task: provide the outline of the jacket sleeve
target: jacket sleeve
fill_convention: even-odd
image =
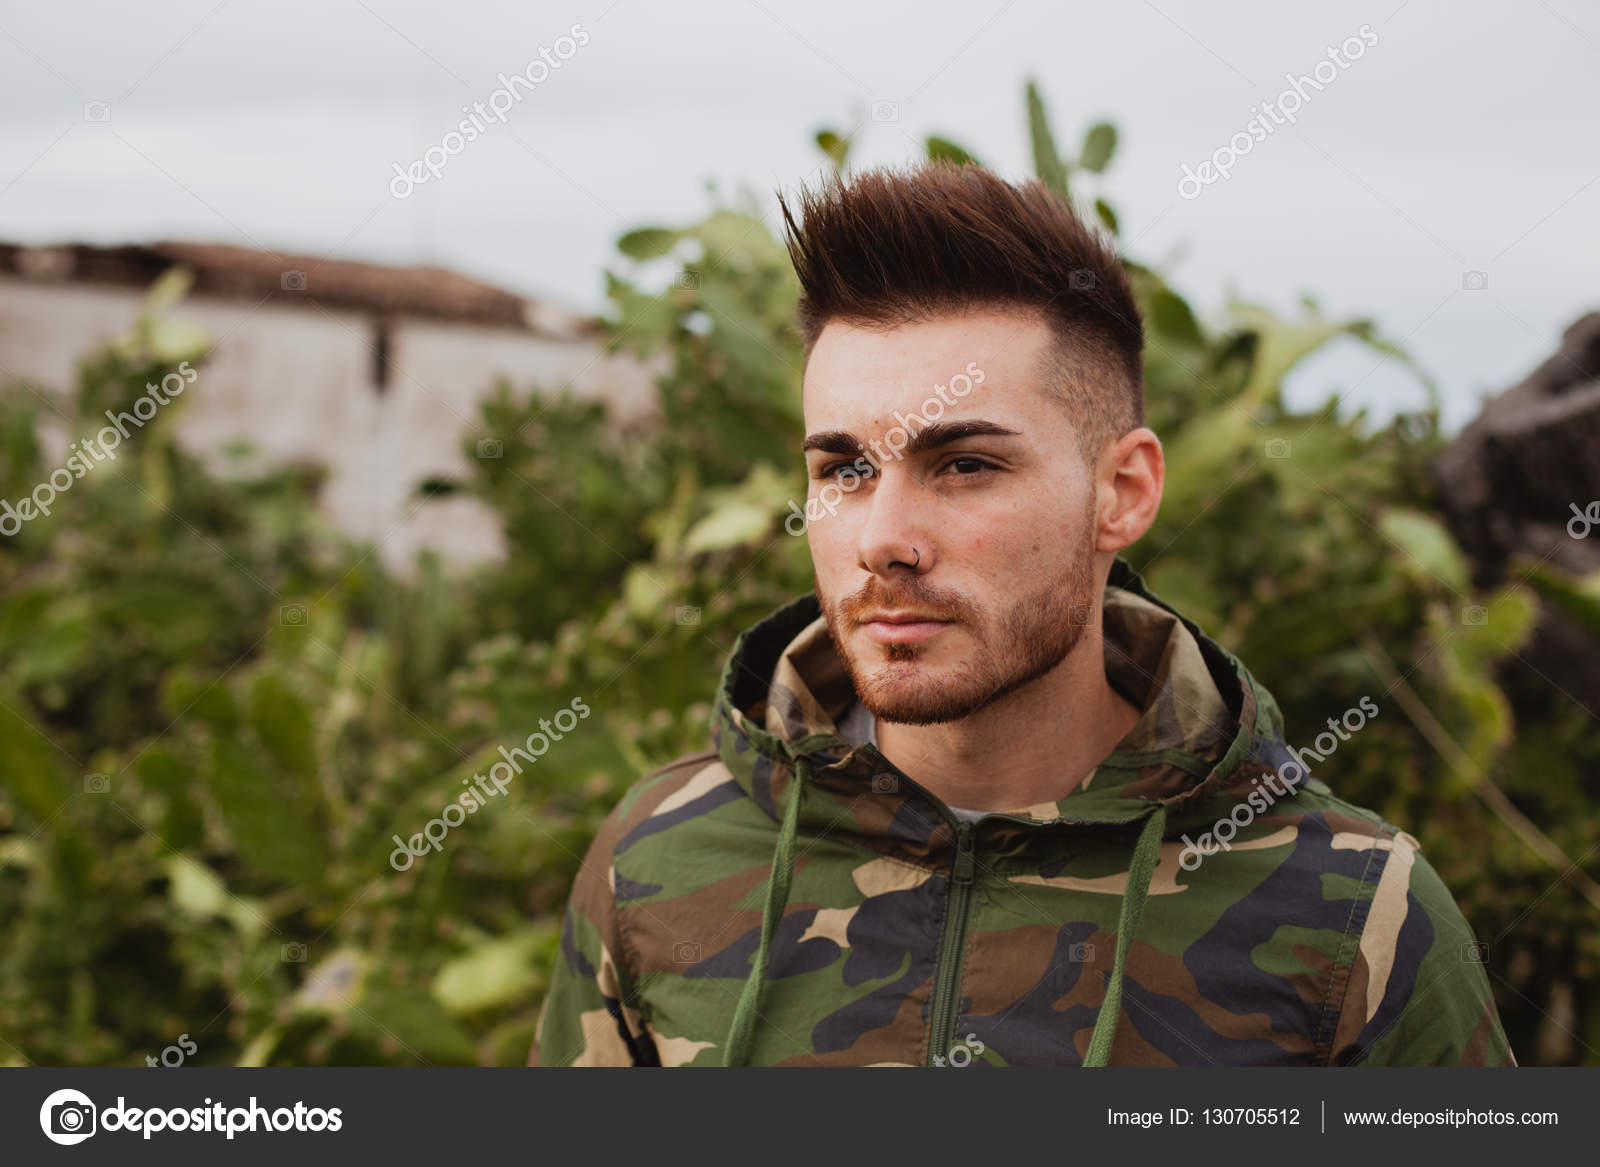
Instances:
[[[626,1066],[659,1064],[654,1043],[637,1008],[634,984],[629,971],[620,920],[615,906],[613,854],[620,827],[620,815],[614,811],[593,841],[576,878],[563,922],[560,946],[528,1063],[533,1066]]]
[[[1487,972],[1487,948],[1476,940],[1450,893],[1408,833],[1398,832],[1382,841],[1388,853],[1377,880],[1345,984],[1331,1056],[1333,1065],[1450,1066],[1513,1066],[1517,1065],[1498,1016]]]

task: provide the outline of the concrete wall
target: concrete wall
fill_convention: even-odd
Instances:
[[[216,348],[194,384],[183,392],[177,435],[182,446],[221,468],[221,452],[230,442],[248,441],[256,453],[241,469],[294,461],[325,463],[331,471],[320,503],[333,523],[352,535],[375,543],[386,563],[403,572],[423,545],[462,562],[495,556],[502,548],[492,513],[469,499],[415,500],[415,484],[426,477],[461,474],[463,436],[479,427],[478,401],[503,376],[518,390],[571,388],[580,396],[609,400],[623,426],[647,419],[652,409],[654,374],[633,359],[603,355],[596,339],[582,335],[546,336],[504,328],[402,318],[390,324],[387,386],[374,383],[377,319],[363,313],[281,302],[262,304],[195,298],[180,304],[173,316],[204,328]],[[100,285],[43,282],[0,277],[0,386],[23,379],[66,412],[80,357],[126,330],[136,317],[143,293]],[[76,435],[63,422],[49,427],[62,455]]]

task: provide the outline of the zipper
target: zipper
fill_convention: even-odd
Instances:
[[[954,1039],[955,1008],[959,997],[968,913],[976,866],[973,842],[975,824],[960,821],[957,826],[957,849],[951,873],[946,918],[942,934],[932,1002],[928,1065],[936,1065],[935,1058],[946,1058]]]

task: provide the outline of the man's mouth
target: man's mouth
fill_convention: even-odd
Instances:
[[[859,621],[863,631],[869,639],[882,644],[897,644],[920,643],[930,639],[949,627],[954,622],[928,614],[911,611],[897,612],[880,611],[866,614]]]

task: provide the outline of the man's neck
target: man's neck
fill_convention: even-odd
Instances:
[[[946,804],[970,809],[1003,811],[1060,800],[1077,788],[1135,725],[1142,714],[1108,682],[1104,669],[1103,644],[1096,628],[1094,636],[1085,635],[1056,669],[965,719],[932,725],[914,725],[878,720],[876,735],[879,749],[895,765]]]

